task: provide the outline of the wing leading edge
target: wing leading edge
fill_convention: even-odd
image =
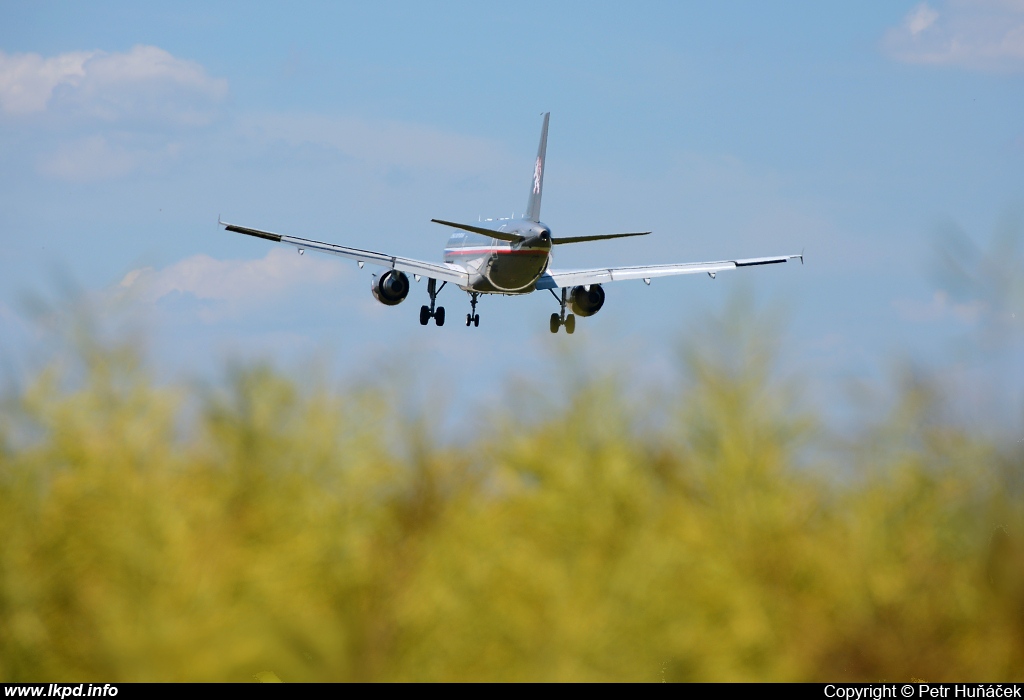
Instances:
[[[535,285],[537,289],[553,289],[581,285],[602,284],[615,281],[637,279],[651,280],[650,278],[700,273],[704,272],[714,276],[716,272],[751,266],[782,263],[795,259],[803,260],[803,254],[793,255],[695,263],[668,264],[580,270],[549,270],[542,275]]]
[[[468,284],[468,273],[460,267],[448,264],[439,264],[353,248],[239,226],[219,221],[226,230],[290,245],[302,250],[315,250],[349,259],[398,270],[406,273],[423,276],[461,285]]]

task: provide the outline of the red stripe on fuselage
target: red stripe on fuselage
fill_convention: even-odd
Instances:
[[[488,249],[445,249],[445,255],[467,255],[480,256],[492,254],[505,255],[547,255],[548,251],[540,249],[528,249],[518,250],[494,248]]]

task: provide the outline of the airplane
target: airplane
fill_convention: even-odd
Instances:
[[[217,220],[227,230],[297,247],[300,255],[307,249],[356,260],[361,269],[366,262],[386,269],[371,278],[371,292],[380,303],[392,307],[405,300],[410,290],[409,274],[417,281],[426,276],[429,305],[421,306],[419,320],[425,327],[432,318],[439,328],[445,321],[445,308],[436,304],[438,294],[450,282],[470,295],[471,311],[466,317],[466,326],[479,327],[480,317],[476,310],[479,296],[484,294],[521,295],[543,290],[548,290],[559,304],[561,310],[551,314],[549,325],[551,333],[557,333],[562,326],[569,335],[575,331],[576,316],[588,317],[597,313],[605,303],[604,283],[641,279],[649,286],[652,278],[705,272],[713,279],[720,271],[799,260],[803,263],[803,254],[691,263],[663,264],[572,270],[550,269],[553,246],[577,243],[649,235],[651,231],[560,237],[553,236],[551,228],[540,220],[550,112],[544,113],[539,145],[532,176],[526,214],[521,218],[487,219],[474,225],[433,218],[434,223],[458,229],[447,242],[441,263],[421,261],[240,226]]]

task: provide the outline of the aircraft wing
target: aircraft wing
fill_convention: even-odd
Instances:
[[[220,221],[226,230],[294,246],[300,250],[312,250],[327,253],[349,259],[398,270],[410,274],[424,276],[461,285],[468,284],[468,273],[462,268],[455,265],[422,261],[327,243],[234,225]]]
[[[580,285],[602,284],[615,281],[637,279],[643,279],[649,282],[650,278],[700,273],[707,273],[713,276],[720,271],[752,266],[781,263],[797,258],[803,263],[803,255],[794,255],[693,263],[667,264],[581,270],[548,270],[537,280],[536,289],[555,289]]]

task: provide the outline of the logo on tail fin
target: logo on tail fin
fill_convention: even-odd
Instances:
[[[533,194],[540,194],[542,171],[542,159],[539,155],[536,161],[534,176],[533,177],[534,181]]]

